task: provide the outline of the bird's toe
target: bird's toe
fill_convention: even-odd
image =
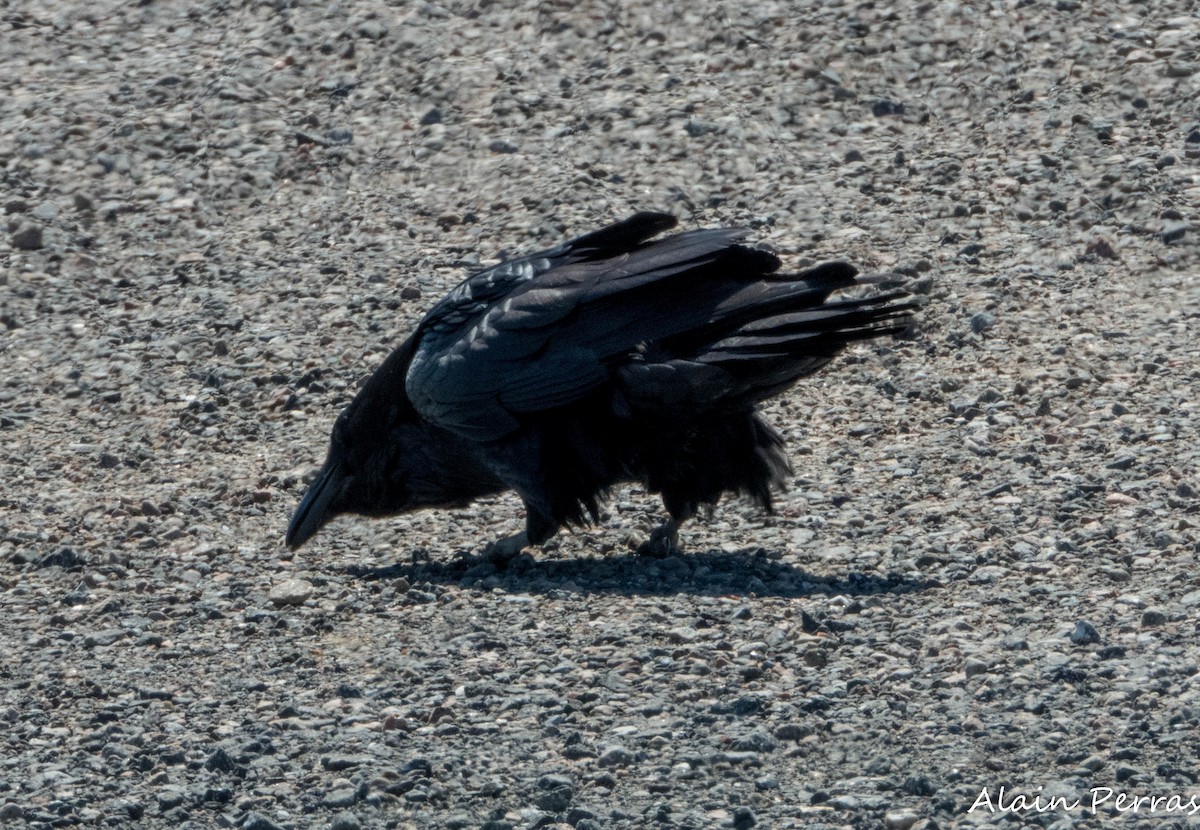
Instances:
[[[642,543],[637,549],[638,555],[654,558],[666,558],[682,552],[678,542],[678,525],[671,521],[667,521],[655,529],[647,540]]]

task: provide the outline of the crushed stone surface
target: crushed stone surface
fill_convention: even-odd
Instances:
[[[6,6],[0,18],[0,825],[36,827],[437,828],[955,828],[999,823],[1049,828],[1190,826],[1186,811],[1118,810],[1116,795],[1200,798],[1200,581],[1200,368],[1200,20],[1190,2],[939,2],[451,3],[44,0]],[[767,408],[786,439],[797,475],[770,517],[732,499],[683,529],[684,555],[654,560],[633,553],[660,518],[660,504],[634,487],[616,492],[600,526],[565,533],[500,570],[477,556],[488,542],[521,529],[521,504],[512,496],[380,521],[340,519],[294,555],[281,537],[340,408],[436,299],[474,269],[651,208],[676,212],[684,226],[749,225],[795,269],[833,258],[906,275],[923,306],[912,338],[858,346]],[[1080,805],[1012,814],[970,808],[1000,790]]]

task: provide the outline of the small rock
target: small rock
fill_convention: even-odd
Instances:
[[[1014,195],[1020,191],[1021,185],[1019,181],[1011,177],[1002,176],[993,180],[992,187],[996,190],[1012,195]]]
[[[778,742],[764,731],[755,731],[732,741],[731,746],[735,751],[770,752],[776,750]]]
[[[1169,244],[1177,241],[1183,238],[1190,229],[1190,224],[1186,221],[1172,221],[1165,223],[1160,235],[1163,242]]]
[[[634,754],[621,746],[611,746],[603,751],[601,755],[597,758],[597,764],[601,767],[621,767],[630,765],[634,760]]]
[[[160,810],[164,812],[180,805],[184,802],[185,796],[183,791],[174,787],[167,787],[160,791],[156,798],[157,804]],[[251,828],[251,824],[248,820],[242,824],[244,830]],[[261,830],[270,830],[266,826],[258,829]]]
[[[327,755],[320,758],[322,766],[329,771],[341,771],[359,766],[365,762],[364,759],[357,756],[347,755]]]
[[[888,811],[884,817],[884,825],[887,830],[908,830],[916,823],[919,818],[917,814],[906,810]]]
[[[326,808],[337,809],[346,808],[352,806],[358,799],[358,795],[357,790],[353,787],[339,787],[327,793],[324,797],[321,802]]]
[[[872,114],[876,117],[903,115],[905,111],[905,105],[900,102],[896,102],[884,99],[880,99],[872,104]]]
[[[812,729],[797,723],[789,723],[778,726],[774,731],[774,736],[781,741],[798,741],[812,733]]]
[[[535,805],[540,809],[550,813],[561,813],[568,809],[574,796],[574,792],[572,786],[559,786],[540,794],[535,800]]]
[[[735,830],[743,830],[757,825],[757,818],[752,808],[745,806],[739,806],[732,809],[732,825]]]
[[[679,627],[671,630],[667,636],[668,641],[674,644],[686,644],[696,641],[699,635],[695,628],[687,627]]]
[[[300,605],[309,599],[314,592],[314,586],[306,580],[297,578],[292,578],[276,585],[269,591],[269,600],[277,607]]]
[[[330,830],[361,830],[362,824],[356,815],[346,811],[336,814],[330,824]]]
[[[693,119],[688,121],[685,126],[686,133],[691,137],[699,137],[711,133],[717,132],[721,129],[717,125],[707,122]]]
[[[388,30],[384,24],[377,20],[372,19],[364,21],[358,25],[357,30],[359,36],[372,40],[379,41],[384,39],[387,34]]]
[[[519,152],[519,147],[515,144],[506,140],[500,139],[495,139],[488,143],[488,148],[491,152],[503,154],[513,154]]]
[[[1111,260],[1118,260],[1119,256],[1112,244],[1107,238],[1103,237],[1097,236],[1088,244],[1085,250],[1085,255]]]
[[[217,748],[208,758],[204,763],[204,768],[209,771],[224,772],[231,772],[237,769],[237,764],[233,758],[222,748]]]
[[[37,568],[60,567],[67,571],[87,565],[87,561],[71,548],[63,547],[39,559],[37,563]]]
[[[965,659],[963,670],[966,676],[971,677],[987,673],[989,670],[989,665],[984,661],[974,657]]]
[[[284,830],[281,826],[267,817],[254,811],[249,811],[245,816],[240,826],[241,830]],[[161,807],[162,803],[161,797],[159,801]]]
[[[1164,625],[1167,621],[1166,615],[1161,611],[1153,609],[1148,609],[1143,612],[1141,621],[1143,626],[1152,627]]]
[[[1083,620],[1077,621],[1073,630],[1069,635],[1072,642],[1077,645],[1085,645],[1099,642],[1100,636],[1096,628],[1088,622]]]
[[[901,789],[907,794],[915,796],[927,797],[933,795],[937,792],[937,788],[929,778],[922,775],[908,777],[904,782]]]
[[[19,250],[37,250],[43,248],[43,230],[41,225],[27,222],[21,225],[11,236],[10,240],[13,247]]]
[[[123,629],[117,628],[111,628],[92,633],[85,636],[84,641],[85,646],[89,647],[102,646],[110,646],[127,636],[127,632]]]
[[[996,318],[994,314],[985,311],[974,314],[971,318],[970,323],[972,331],[978,335],[992,328],[996,323]]]
[[[157,700],[170,701],[174,699],[174,693],[166,689],[152,688],[139,688],[137,692],[139,699],[144,700]]]
[[[562,774],[544,774],[537,781],[537,786],[541,789],[551,790],[561,787],[572,787],[572,781],[570,777]]]

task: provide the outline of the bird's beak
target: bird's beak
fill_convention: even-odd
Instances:
[[[330,458],[326,462],[303,497],[292,518],[286,534],[286,544],[294,550],[302,545],[339,511],[332,509],[337,498],[342,492],[347,479],[338,460]]]

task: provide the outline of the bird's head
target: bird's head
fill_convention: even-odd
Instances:
[[[299,548],[332,518],[344,513],[378,516],[396,515],[413,507],[407,476],[406,452],[419,429],[416,414],[403,391],[403,369],[390,358],[368,381],[337,419],[332,430],[328,454],[293,515],[286,534],[286,544],[293,549]]]

